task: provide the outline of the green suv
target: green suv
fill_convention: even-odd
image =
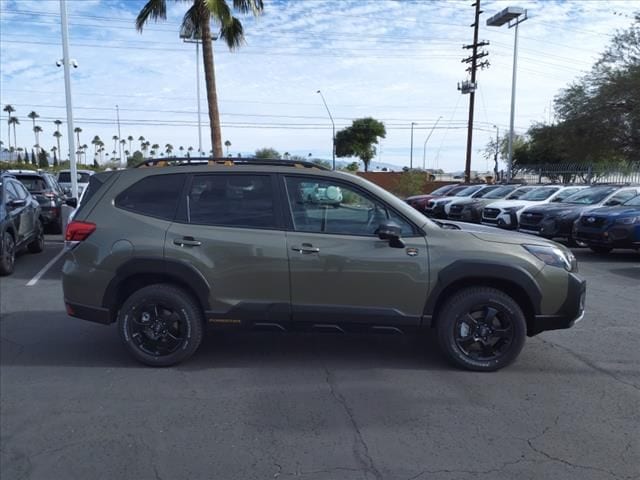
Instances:
[[[577,274],[576,260],[568,249],[550,241],[480,226],[463,227],[431,221],[390,193],[356,175],[329,171],[310,163],[229,159],[155,167],[166,162],[147,161],[142,168],[94,174],[66,233],[67,252],[63,270],[64,298],[68,315],[117,327],[127,349],[137,360],[152,366],[170,366],[189,358],[200,346],[205,325],[221,329],[257,328],[287,331],[362,332],[407,332],[434,328],[444,354],[456,365],[472,370],[495,371],[516,359],[526,338],[547,330],[569,328],[584,315],[585,283]],[[310,188],[341,192],[340,202],[319,202],[304,195]]]

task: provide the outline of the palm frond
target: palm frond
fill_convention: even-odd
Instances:
[[[239,19],[235,17],[231,17],[231,20],[227,23],[221,25],[220,30],[220,36],[225,42],[230,50],[234,50],[240,47],[244,42],[243,27]]]
[[[263,0],[233,0],[233,7],[237,10],[243,14],[253,13],[254,16],[259,16],[262,12],[264,7]]]
[[[226,0],[205,0],[205,4],[209,11],[210,11],[212,20],[219,25],[224,25],[230,23],[232,18],[232,13]]]
[[[157,22],[158,19],[165,20],[167,9],[166,0],[149,0],[140,11],[136,19],[136,29],[140,32],[142,32],[144,25],[151,19]]]
[[[202,34],[200,26],[203,19],[203,12],[197,3],[194,3],[186,12],[183,18],[180,29],[180,37],[185,38],[202,39]]]

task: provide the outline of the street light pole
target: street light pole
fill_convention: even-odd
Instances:
[[[415,122],[411,122],[411,143],[410,162],[410,170],[414,169],[413,168],[413,144],[414,128]]]
[[[528,19],[527,10],[519,7],[507,7],[497,14],[487,20],[487,26],[494,26],[499,27],[505,24],[510,28],[515,27],[514,50],[513,56],[512,77],[511,103],[510,112],[510,128],[508,140],[507,180],[510,181],[512,177],[513,157],[514,124],[515,112],[516,82],[517,62],[518,40],[518,25]]]
[[[200,61],[199,46],[200,42],[196,40],[196,75],[197,83],[196,81],[197,91],[197,102],[198,124],[198,148],[199,156],[203,155],[202,154],[202,136],[201,113],[200,85]]]
[[[70,64],[68,38],[68,24],[67,19],[66,4],[65,0],[60,0],[61,26],[62,37],[63,57],[62,61],[64,70],[64,76],[66,103],[69,155],[72,197],[78,199],[77,170],[75,152],[74,129],[73,123],[72,102],[70,75]]]
[[[122,139],[121,135],[120,122],[119,111],[119,107],[116,103],[117,125],[118,135],[119,155],[119,162],[122,167],[122,145],[121,141]],[[126,160],[125,162],[125,167],[126,165]]]
[[[496,129],[496,141],[494,159],[494,178],[497,182],[498,178],[498,166],[499,144],[499,127],[495,125],[494,124],[494,128]]]
[[[321,90],[317,90],[317,92],[321,97],[325,107],[327,111],[332,124],[332,152],[333,168],[334,172],[336,168],[335,153],[335,124],[332,116]]]
[[[431,136],[433,132],[437,126],[439,122],[443,117],[441,115],[437,120],[432,128],[429,133],[424,143],[423,148],[423,158],[422,167],[424,171],[426,168],[425,162],[426,160],[426,147],[427,143]]]

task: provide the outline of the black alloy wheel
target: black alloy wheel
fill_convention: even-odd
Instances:
[[[15,263],[15,242],[13,236],[8,232],[4,232],[1,239],[2,243],[2,253],[0,256],[0,275],[9,275],[13,272]]]
[[[468,313],[457,320],[455,330],[455,340],[458,347],[465,355],[472,359],[484,361],[497,360],[507,352],[510,345],[513,341],[514,333],[513,325],[509,315],[489,305],[480,305],[473,306]]]

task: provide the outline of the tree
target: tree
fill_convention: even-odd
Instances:
[[[356,172],[359,170],[359,166],[358,162],[352,162],[345,167],[346,170],[350,172]]]
[[[376,155],[376,149],[374,145],[378,143],[378,137],[385,138],[386,134],[386,130],[383,123],[370,117],[353,120],[351,126],[337,132],[335,141],[336,145],[336,156],[341,157],[351,157],[355,156],[361,159],[367,172],[371,159]]]
[[[226,140],[224,144],[226,148],[226,153],[228,157],[229,155],[229,148],[231,147],[232,143],[228,140]]]
[[[118,143],[119,137],[117,135],[113,135],[112,138],[113,142],[114,140],[114,145],[113,154],[115,155],[118,148],[117,145],[117,141]]]
[[[54,147],[52,148],[53,152],[53,165],[54,167],[58,167],[59,163],[57,157],[57,151],[56,147]]]
[[[13,127],[14,149],[17,145],[16,134],[16,125],[20,123],[18,117],[14,116],[10,116],[8,120],[8,122],[9,126],[13,126]]]
[[[151,147],[152,151],[151,149],[150,156],[153,158],[156,153],[157,153],[160,148],[160,145],[156,143],[154,143]]]
[[[35,137],[35,140],[36,148],[39,152],[40,149],[39,140],[39,135],[43,130],[40,126],[36,125],[33,129]]]
[[[101,141],[100,137],[97,135],[95,135],[91,142],[91,143],[94,147],[94,160],[95,162],[98,153],[98,149],[100,145]]]
[[[56,139],[57,147],[58,152],[61,152],[60,146],[60,139],[62,135],[59,131],[55,131],[53,134],[53,135]],[[63,153],[59,153],[61,154]]]
[[[38,153],[38,167],[44,169],[48,168],[49,167],[48,156],[47,152],[43,149],[40,149]]]
[[[332,168],[332,164],[329,161],[320,159],[312,159],[311,162],[327,169],[331,169]],[[305,160],[305,159],[301,157],[300,156],[301,160]]]
[[[165,151],[168,158],[170,156],[172,152],[174,147],[170,144],[168,142],[165,146]]]
[[[131,168],[136,166],[144,161],[144,157],[141,151],[135,151],[132,156],[128,157],[127,160],[127,168]]]
[[[212,146],[217,157],[222,157],[222,145],[214,66],[211,29],[210,25],[211,19],[219,28],[218,38],[222,38],[230,50],[236,50],[244,43],[243,27],[239,19],[233,16],[232,11],[226,0],[189,0],[191,5],[183,17],[180,31],[188,36],[202,39],[202,49],[210,125]],[[167,0],[148,0],[139,13],[136,19],[136,28],[141,33],[144,26],[151,20],[166,19]],[[263,0],[233,0],[233,8],[243,14],[253,13],[255,17],[263,12]]]
[[[263,148],[256,150],[255,155],[254,153],[255,158],[260,159],[281,159],[281,154],[276,150],[273,148],[269,147],[267,148]]]
[[[129,141],[129,146],[128,150],[131,151],[132,149],[132,142],[134,139],[134,137],[130,135],[127,138],[128,143]]]
[[[35,139],[35,143],[38,144],[38,141],[36,131],[36,127],[35,122],[36,118],[39,118],[39,114],[37,112],[33,111],[32,111],[26,116],[31,119],[33,123],[33,130]]]
[[[21,155],[22,154],[18,153],[17,158],[17,163],[22,163],[22,160]]]
[[[83,130],[79,127],[75,127],[74,130],[74,132],[77,136],[78,159],[78,163],[81,163],[81,153],[80,134],[82,131]]]
[[[187,150],[187,158],[190,158],[191,156],[191,152],[193,151],[193,147],[191,146],[189,146]]]
[[[33,148],[31,151],[31,164],[35,166],[37,163],[36,157]]]
[[[143,150],[143,145],[145,141],[145,137],[141,135],[142,136],[139,136],[138,140],[140,143],[140,150]]]
[[[12,105],[8,104],[4,106],[3,111],[8,113],[7,114],[8,128],[7,132],[8,148],[12,147],[11,146],[11,142],[10,133],[11,125],[10,121],[12,117],[12,113],[16,111],[14,107]],[[14,146],[16,146],[15,143],[15,138],[14,139]]]

